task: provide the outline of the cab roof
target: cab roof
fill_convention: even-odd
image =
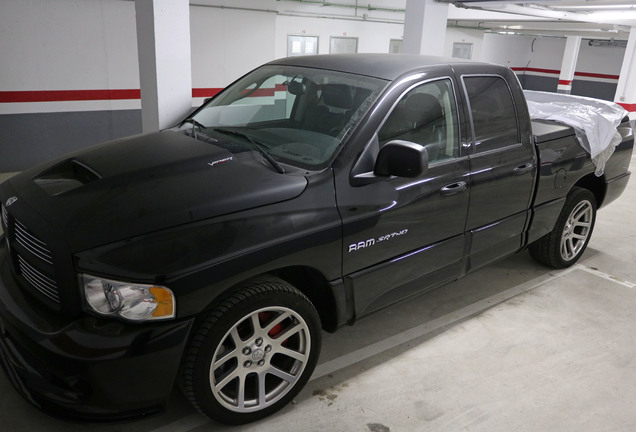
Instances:
[[[391,81],[408,72],[436,66],[446,66],[460,64],[467,64],[476,65],[480,63],[454,58],[418,55],[410,54],[329,54],[325,55],[299,56],[284,58],[272,61],[268,65],[288,65],[338,71],[384,79]]]

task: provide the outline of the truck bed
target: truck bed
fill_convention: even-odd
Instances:
[[[531,121],[533,139],[536,145],[542,143],[573,135],[575,134],[572,127],[556,121],[535,119]]]

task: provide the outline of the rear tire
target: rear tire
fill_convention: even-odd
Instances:
[[[201,413],[218,422],[229,424],[243,424],[263,418],[284,407],[304,387],[316,365],[321,345],[321,329],[319,317],[311,302],[299,291],[284,281],[273,277],[257,279],[233,292],[217,304],[199,324],[187,349],[183,365],[182,388],[186,397]]]
[[[574,188],[568,196],[562,210],[552,231],[540,239],[529,245],[529,251],[532,257],[539,262],[554,268],[565,268],[575,264],[584,252],[591,237],[595,222],[597,206],[595,196],[591,191],[581,188]]]

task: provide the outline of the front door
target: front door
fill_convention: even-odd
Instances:
[[[355,315],[359,317],[414,293],[455,278],[460,274],[464,243],[464,233],[469,197],[469,160],[461,151],[456,102],[453,82],[449,77],[416,84],[404,91],[370,144],[379,148],[391,140],[403,140],[421,144],[427,149],[429,161],[428,171],[416,178],[387,177],[366,185],[356,186],[347,181],[337,181],[337,201],[343,224],[343,274],[355,304]]]

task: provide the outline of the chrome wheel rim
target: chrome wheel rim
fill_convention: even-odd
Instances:
[[[301,316],[292,310],[284,307],[267,307],[252,312],[241,319],[225,334],[215,351],[210,368],[209,380],[213,395],[220,404],[231,411],[240,412],[252,412],[261,410],[274,404],[289,392],[301,376],[309,358],[311,347],[311,342],[309,328]]]
[[[584,247],[589,237],[592,225],[593,209],[592,204],[586,200],[577,204],[570,214],[564,227],[560,245],[561,257],[564,261],[570,261],[576,257]]]

